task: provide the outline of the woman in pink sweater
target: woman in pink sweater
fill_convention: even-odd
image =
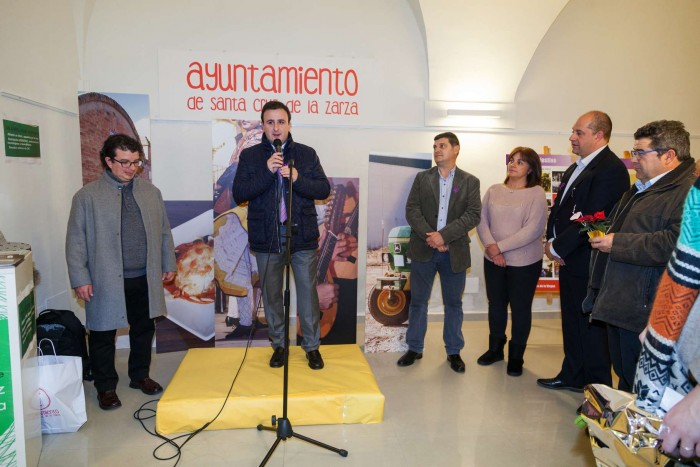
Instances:
[[[489,336],[489,348],[476,362],[481,365],[490,365],[504,359],[509,303],[511,308],[512,322],[511,339],[509,344],[507,374],[513,376],[522,375],[523,358],[531,326],[532,315],[531,306],[542,265],[543,251],[542,239],[546,222],[547,208],[545,193],[540,184],[542,171],[539,155],[531,148],[517,147],[511,151],[508,161],[508,175],[503,183],[490,186],[482,201],[481,224],[476,228],[481,241],[485,248],[484,271],[488,302]]]

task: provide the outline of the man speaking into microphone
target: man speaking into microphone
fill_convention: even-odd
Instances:
[[[261,143],[246,149],[240,155],[239,164],[231,191],[237,204],[248,201],[248,232],[250,247],[255,255],[262,287],[264,307],[273,353],[269,363],[274,369],[283,366],[285,345],[283,295],[284,272],[287,237],[291,243],[291,265],[296,285],[297,313],[304,338],[302,346],[306,353],[309,367],[315,370],[323,369],[324,363],[318,348],[320,344],[320,310],[315,280],[317,271],[319,230],[314,200],[324,200],[330,195],[330,185],[315,150],[308,146],[293,141],[291,133],[291,114],[287,106],[277,100],[264,104],[261,114],[264,133]],[[291,218],[292,232],[287,235],[285,226]],[[289,189],[293,192],[291,206],[287,206]]]

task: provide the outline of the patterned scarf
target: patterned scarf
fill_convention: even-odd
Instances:
[[[683,395],[688,393],[692,388],[688,380],[687,370],[677,355],[677,343],[684,325],[700,291],[700,179],[697,179],[686,198],[680,235],[673,253],[659,284],[647,328],[647,333],[638,363],[634,386],[637,397],[636,406],[653,413],[657,411],[666,388],[670,387]]]

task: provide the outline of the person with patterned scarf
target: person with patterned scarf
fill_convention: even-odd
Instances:
[[[700,457],[700,392],[696,379],[700,374],[700,340],[697,336],[700,331],[700,300],[697,300],[700,289],[700,179],[697,179],[686,198],[680,237],[659,285],[647,328],[640,336],[643,343],[635,378],[634,389],[637,394],[636,406],[663,417],[665,410],[660,407],[667,387],[685,397],[667,413],[660,431],[660,438],[664,439],[663,448],[668,453],[680,447],[680,455],[685,458]]]

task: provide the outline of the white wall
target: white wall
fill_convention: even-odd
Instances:
[[[77,90],[149,94],[153,113],[159,108],[157,51],[162,48],[292,55],[370,59],[377,63],[383,102],[377,124],[360,127],[306,125],[302,118],[292,121],[294,138],[317,148],[328,175],[359,177],[365,184],[368,154],[430,152],[433,135],[445,129],[424,128],[423,109],[430,85],[424,39],[408,2],[400,0],[340,2],[271,0],[264,4],[207,0],[197,2],[154,0],[39,0],[32,2],[0,0],[0,90],[77,113]],[[456,130],[463,144],[459,165],[481,179],[482,191],[503,179],[503,155],[516,145],[549,146],[553,153],[567,153],[570,126],[580,114],[594,107],[610,112],[615,126],[611,147],[618,152],[631,147],[631,131],[656,118],[683,119],[692,132],[700,133],[700,90],[694,83],[700,67],[695,26],[700,18],[700,2],[692,0],[571,0],[552,24],[531,59],[516,95],[517,130],[476,133]],[[0,161],[0,227],[9,239],[33,243],[37,265],[44,278],[36,293],[41,308],[51,296],[65,294],[69,288],[63,257],[65,226],[72,194],[81,187],[78,117],[0,97],[0,111],[6,117],[40,123],[44,157],[35,165]],[[154,183],[161,188],[166,199],[211,199],[209,166],[198,161],[211,158],[211,128],[207,122],[183,122],[155,119],[152,126],[152,144],[158,155],[154,159]],[[472,277],[482,276],[482,257],[478,241],[474,241]],[[484,286],[468,307],[483,311],[486,306]],[[454,61],[469,62],[469,56],[455,48]],[[538,309],[556,309],[557,302],[536,304]],[[367,190],[362,190],[361,209],[367,212]],[[362,286],[358,306],[364,307]],[[441,47],[452,47],[447,39]],[[366,227],[362,217],[360,231]]]
[[[75,33],[71,2],[62,0],[31,2],[0,0],[0,93],[0,114],[2,118],[39,125],[40,129],[41,156],[39,160],[22,160],[4,157],[4,147],[0,161],[0,228],[8,240],[31,243],[34,253],[35,268],[40,275],[37,291],[37,307],[71,307],[64,252],[65,233],[72,195],[81,184],[81,169],[76,87],[78,72]],[[34,101],[27,103],[11,96],[18,96]]]

